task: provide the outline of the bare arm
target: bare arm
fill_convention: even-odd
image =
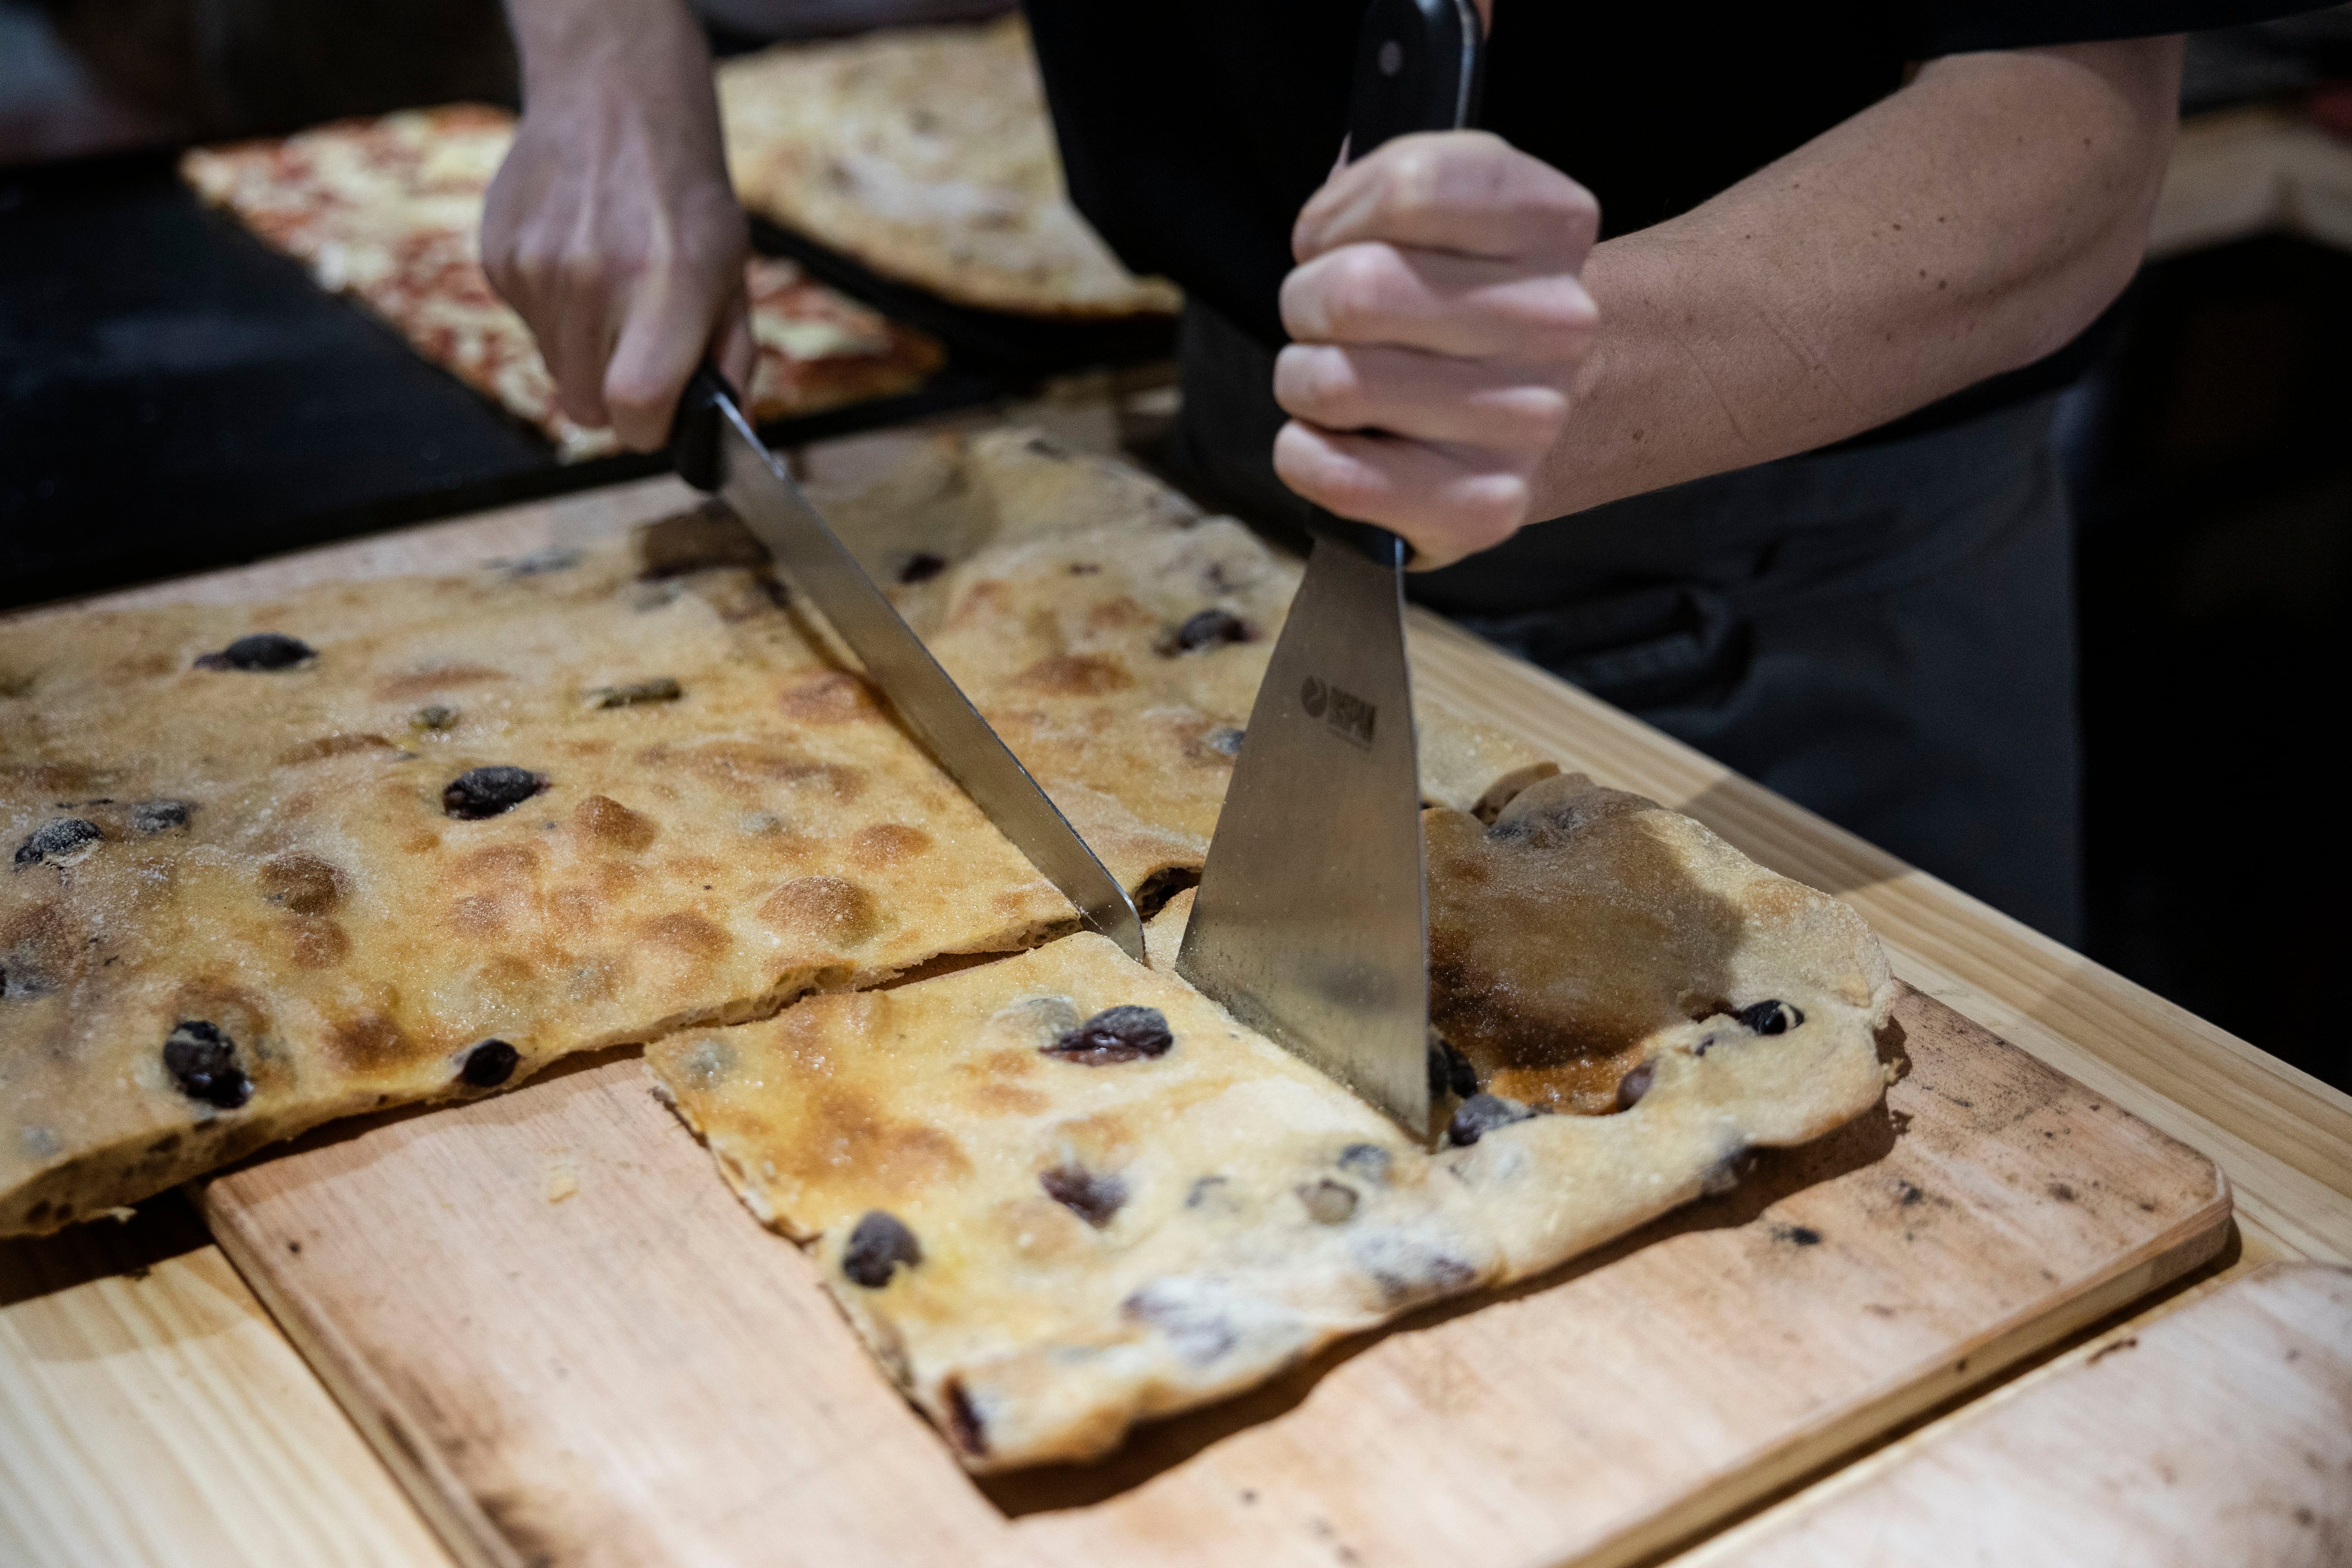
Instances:
[[[1276,445],[1277,469],[1291,487],[1340,513],[1396,526],[1433,565],[1494,544],[1526,522],[1811,448],[1857,433],[2061,346],[2113,299],[2137,266],[2175,124],[2179,43],[2158,39],[1951,57],[1928,63],[1906,87],[1680,218],[1591,248],[1574,184],[1488,136],[1406,138],[1339,174],[1302,211],[1284,305],[1295,342],[1277,362],[1276,396],[1294,418]]]
[[[1597,247],[1583,275],[1605,323],[1572,391],[1567,431],[1539,470],[1538,518],[1812,448],[1868,429],[1990,375],[2022,366],[2064,345],[2120,292],[2139,264],[2177,122],[2180,40],[2166,39],[1950,57],[1927,63],[1912,84],[1679,219]]]
[[[625,444],[645,450],[665,442],[677,397],[706,349],[739,387],[745,387],[754,362],[745,293],[746,225],[727,177],[710,60],[701,30],[679,0],[507,0],[523,65],[525,110],[515,142],[490,190],[482,225],[482,258],[491,282],[530,323],[554,375],[564,412],[585,426],[612,425]]]

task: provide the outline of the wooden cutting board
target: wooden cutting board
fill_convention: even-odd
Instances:
[[[2126,1337],[2114,1338],[1928,1432],[1715,1542],[1700,1556],[1708,1568],[1888,1568],[1924,1562],[2001,1563],[2004,1568],[2077,1568],[2096,1563],[2172,1568],[2264,1564],[2264,1568],[2336,1568],[2352,1560],[2352,1270],[2311,1264],[2275,1264],[2252,1272]]]
[[[500,1565],[1005,1563],[1353,1565],[1623,1563],[1681,1538],[2211,1258],[2228,1234],[2227,1186],[2210,1162],[1927,998],[1906,990],[1884,1047],[1904,1072],[1880,1109],[1811,1147],[1762,1155],[1738,1188],[1520,1288],[1433,1308],[1340,1347],[1252,1395],[1148,1428],[1105,1464],[973,1481],[898,1395],[831,1304],[803,1256],[745,1213],[626,1052],[576,1065],[507,1096],[337,1131],[211,1182],[202,1196],[216,1237],[463,1559]]]

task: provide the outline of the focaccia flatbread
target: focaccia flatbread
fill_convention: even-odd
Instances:
[[[722,63],[717,78],[730,170],[743,205],[889,278],[915,284],[954,302],[996,310],[1063,317],[1112,317],[1174,311],[1180,296],[1168,281],[1129,275],[1069,203],[1025,26],[1015,16],[982,26],[894,29],[830,43],[786,45]]]
[[[559,1057],[706,1020],[755,1017],[809,988],[866,986],[943,954],[1016,950],[1069,925],[1074,912],[923,756],[757,570],[761,549],[717,509],[649,528],[631,547],[551,552],[457,576],[331,584],[278,604],[47,615],[0,629],[0,1232],[55,1229],[340,1115],[516,1083]],[[1241,713],[1268,650],[1266,637],[1163,658],[1132,621],[1144,600],[1186,614],[1217,560],[1261,585],[1243,607],[1273,628],[1294,574],[1255,542],[1132,469],[1012,431],[924,447],[903,472],[826,504],[982,701],[1108,864],[1149,903],[1197,871],[1229,760],[1192,745],[1200,721],[1170,716],[1205,679]],[[1078,626],[1102,620],[1128,656],[1142,678],[1088,693],[1035,689],[1032,658],[991,661],[990,648],[1030,648],[1026,621],[1053,614],[1055,580]],[[1071,576],[1051,547],[1078,538],[1103,569]],[[1070,749],[1042,710],[1090,738]]]
[[[1756,866],[1702,826],[1644,800],[1561,776],[1502,801],[1492,827],[1447,806],[1429,811],[1433,951],[1453,955],[1433,976],[1433,1009],[1478,1079],[1440,1152],[1424,1152],[1345,1089],[1237,1024],[1170,973],[1136,965],[1102,938],[1077,934],[1019,956],[880,993],[808,997],[762,1024],[680,1033],[648,1047],[648,1068],[754,1213],[814,1250],[827,1286],[892,1375],[975,1471],[1099,1457],[1137,1423],[1248,1388],[1330,1341],[1441,1297],[1529,1277],[1733,1180],[1743,1151],[1817,1138],[1874,1104],[1885,1082],[1874,1039],[1893,997],[1884,954],[1850,909]],[[1154,957],[1172,954],[1189,893],[1153,923]]]
[[[1252,707],[1302,569],[1231,518],[1208,517],[1128,468],[1065,452],[1035,436],[1009,431],[975,439],[963,469],[977,516],[964,526],[985,545],[924,581],[908,607],[935,653],[1042,784],[1131,886],[1198,867],[1213,831]],[[1425,799],[1467,808],[1496,780],[1540,762],[1526,744],[1423,703],[1417,727]]]
[[[871,984],[942,953],[1015,950],[1075,922],[1071,908],[906,736],[856,678],[825,662],[752,573],[679,556],[678,536],[714,531],[689,517],[640,542],[450,577],[325,588],[273,605],[44,617],[0,630],[0,1233],[50,1230],[339,1115],[518,1083],[564,1053],[645,1038],[697,1019],[751,1017],[811,987]]]

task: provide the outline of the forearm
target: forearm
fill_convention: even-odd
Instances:
[[[710,67],[707,41],[684,0],[506,0],[506,9],[520,57],[524,106],[568,97],[588,85],[635,80],[658,89],[679,80],[707,79]]]
[[[666,442],[677,395],[706,352],[741,387],[755,368],[743,279],[749,237],[728,175],[708,42],[682,0],[507,0],[523,65],[524,118],[486,202],[481,235],[482,263],[492,284],[531,326],[568,416],[587,427],[611,424],[625,444],[644,451]]]
[[[1571,389],[1566,429],[1536,475],[1537,516],[1559,516],[1605,501],[1812,448],[1860,432],[2061,347],[2120,291],[2138,262],[2175,124],[2179,42],[2158,40],[1940,58],[1908,86],[1680,218],[1596,247],[1582,274],[1601,320],[1598,341]]]

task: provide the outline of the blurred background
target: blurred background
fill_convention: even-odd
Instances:
[[[2098,330],[2096,363],[2066,400],[2065,444],[2077,514],[2092,956],[2291,1062],[2350,1085],[2331,979],[2352,941],[2352,853],[2335,815],[2343,784],[2326,740],[2347,710],[2344,605],[2352,584],[2352,7],[2192,38],[2183,90],[2184,125],[2147,267]],[[200,205],[174,172],[179,149],[420,104],[516,101],[514,55],[495,0],[0,0],[0,607],[58,598],[611,477],[624,467],[556,468],[542,443],[398,345],[384,328]],[[1006,8],[989,0],[701,0],[720,52],[896,22],[977,17]],[[982,336],[933,401],[978,396],[1106,356],[1135,362],[1158,353],[1149,337],[990,353]],[[118,458],[129,441],[152,459],[131,472]]]

